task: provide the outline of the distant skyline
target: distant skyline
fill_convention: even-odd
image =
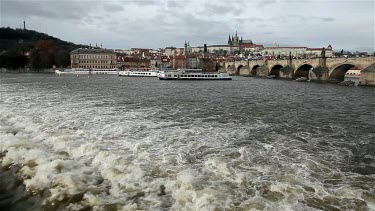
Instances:
[[[189,41],[192,46],[201,46],[205,43],[209,45],[227,43],[228,35],[236,32],[245,39],[252,39],[254,43],[269,46],[275,43],[290,46],[325,47],[330,43],[335,51],[346,50],[375,52],[375,31],[374,27],[375,5],[373,0],[352,1],[346,0],[324,0],[270,0],[256,1],[236,0],[232,1],[192,0],[183,1],[179,0],[133,0],[129,1],[117,0],[106,1],[70,0],[65,1],[61,0],[0,0],[0,21],[1,27],[7,27],[18,28],[23,25],[23,20],[26,19],[26,28],[46,33],[64,40],[80,44],[98,44],[102,43],[104,48],[113,48],[126,49],[134,47],[147,48],[158,48],[171,46],[182,47],[185,41]]]

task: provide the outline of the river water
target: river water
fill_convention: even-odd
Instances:
[[[21,209],[52,210],[64,209],[69,210],[242,210],[375,210],[375,89],[363,87],[343,87],[332,84],[306,83],[278,80],[238,77],[231,81],[160,81],[156,78],[122,78],[115,76],[85,76],[42,74],[0,74],[0,157],[3,181],[9,181],[9,170],[21,180],[15,185],[0,188],[0,206],[13,210]],[[13,192],[7,195],[4,191]]]

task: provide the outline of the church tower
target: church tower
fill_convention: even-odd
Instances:
[[[232,41],[229,33],[228,41],[228,45],[232,46],[230,45],[232,45]]]
[[[188,45],[185,39],[184,47],[184,51],[185,57],[187,55],[188,51]]]

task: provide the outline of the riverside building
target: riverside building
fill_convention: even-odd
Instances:
[[[107,49],[100,49],[82,48],[78,48],[80,49],[73,50],[70,54],[71,64],[71,68],[85,68],[108,69],[112,69],[116,68],[116,54],[114,51]]]

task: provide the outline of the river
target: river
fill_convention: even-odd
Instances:
[[[2,181],[13,181],[13,185],[2,184],[0,191],[0,207],[10,210],[30,209],[39,210],[82,210],[87,209],[126,210],[289,210],[375,210],[375,89],[366,87],[344,87],[326,83],[305,83],[244,77],[236,77],[231,81],[160,81],[156,78],[129,78],[105,75],[86,76],[43,74],[0,74],[0,158],[2,169],[0,176]],[[18,176],[17,183],[9,178]]]

